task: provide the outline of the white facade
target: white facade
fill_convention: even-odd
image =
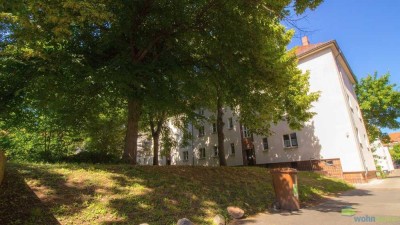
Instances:
[[[389,149],[386,145],[385,147],[380,140],[375,140],[371,145],[371,147],[374,151],[374,157],[376,161],[376,164],[380,166],[383,172],[384,171],[390,172],[394,170],[394,165],[392,159],[392,158],[389,152]]]
[[[314,103],[312,109],[316,114],[310,121],[306,122],[304,128],[298,131],[292,131],[284,120],[271,127],[272,135],[268,137],[252,135],[255,164],[288,163],[302,161],[340,159],[342,172],[357,172],[365,174],[369,171],[376,171],[372,153],[361,114],[354,89],[355,80],[349,67],[336,42],[332,41],[320,45],[298,55],[298,66],[303,72],[310,71],[310,92],[320,92],[320,99]],[[172,150],[172,164],[181,165],[192,165],[217,166],[219,162],[218,158],[214,153],[217,143],[217,136],[212,123],[204,122],[204,127],[187,127],[194,136],[194,140],[184,147],[178,147]],[[236,118],[232,110],[225,108],[224,117],[224,128],[225,140],[224,145],[225,157],[229,166],[247,165],[250,154],[243,143],[245,133]],[[211,112],[204,110],[204,117],[216,116]],[[177,140],[182,140],[182,135],[177,129],[175,133]]]

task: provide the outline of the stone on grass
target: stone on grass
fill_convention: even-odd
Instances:
[[[190,220],[186,218],[181,218],[183,219],[179,219],[177,223],[177,225],[194,225]]]
[[[216,225],[225,225],[225,219],[222,215],[218,214],[213,218],[213,224]]]
[[[239,219],[243,217],[244,215],[244,210],[243,210],[238,207],[234,207],[230,206],[231,207],[227,207],[228,214],[233,218],[235,219]]]

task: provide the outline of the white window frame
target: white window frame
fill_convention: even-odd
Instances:
[[[346,94],[347,96],[348,103],[350,108],[352,112],[354,112],[353,107],[351,101],[350,95],[348,94]]]
[[[204,137],[205,135],[205,127],[204,126],[200,126],[198,129],[198,137]]]
[[[212,150],[213,152],[213,157],[218,157],[219,155],[219,150],[218,146],[215,145],[215,147],[214,145]]]
[[[297,133],[295,132],[291,133],[285,134],[283,136],[283,147],[286,148],[297,148],[299,144],[298,141]],[[285,140],[285,136],[287,136],[290,138],[287,140]],[[295,135],[295,139],[291,137],[293,136],[291,135]],[[294,139],[295,141],[295,146],[294,143]]]
[[[233,119],[234,118],[230,117],[228,119],[228,129],[233,129],[234,128]]]
[[[200,148],[199,149],[199,159],[205,159],[206,157],[206,151],[204,147]]]
[[[360,108],[357,106],[356,107],[357,111],[360,121],[362,121],[362,116]]]
[[[217,124],[216,123],[212,123],[212,133],[217,133]]]
[[[243,136],[245,138],[250,138],[251,136],[251,134],[249,130],[244,126],[242,126]]]
[[[235,155],[236,149],[235,150],[235,145],[236,144],[232,143],[230,145],[230,153],[231,155]]]
[[[265,151],[269,150],[269,146],[268,139],[269,138],[266,137],[262,138],[263,151]]]
[[[183,151],[183,161],[188,161],[189,159],[189,154],[188,153],[190,152],[186,151]]]

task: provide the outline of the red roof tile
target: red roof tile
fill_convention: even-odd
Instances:
[[[322,43],[310,44],[303,46],[297,46],[296,49],[296,56],[298,56],[314,49],[318,47],[327,43],[329,42],[324,42]]]
[[[391,133],[389,134],[390,140],[390,142],[400,142],[400,132],[395,132],[397,133]]]

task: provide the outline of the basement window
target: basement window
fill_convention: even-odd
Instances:
[[[328,166],[333,166],[334,164],[333,160],[328,160],[324,162],[326,163],[325,164]]]

